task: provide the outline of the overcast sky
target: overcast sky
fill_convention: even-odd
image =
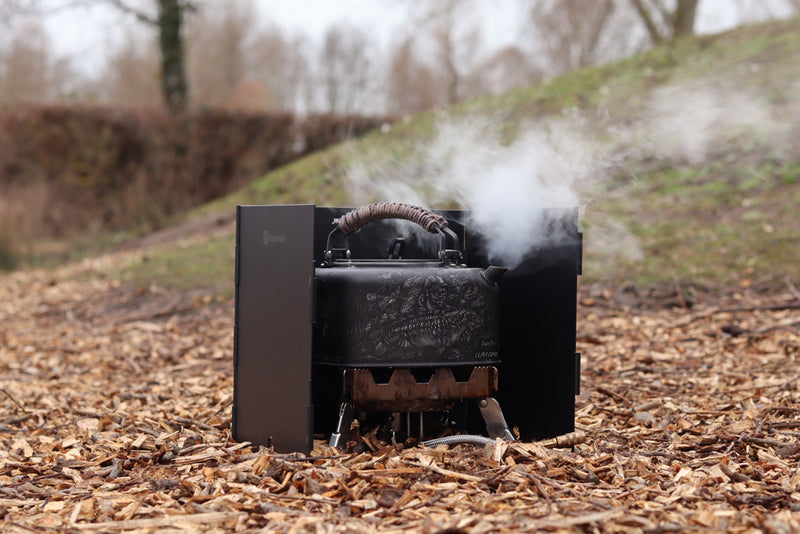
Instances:
[[[384,47],[389,44],[393,36],[405,34],[410,2],[406,0],[253,0],[263,24],[276,24],[291,34],[302,33],[313,40],[321,38],[329,26],[345,23],[368,30]],[[101,66],[106,50],[114,46],[120,27],[136,27],[134,19],[99,1],[81,4],[73,8],[55,11],[46,18],[46,25],[56,54],[73,57],[82,68],[90,71]],[[515,37],[516,23],[519,16],[518,2],[527,0],[477,0],[476,19],[480,20],[486,39],[499,45],[508,43]],[[152,9],[152,0],[130,0],[130,5],[142,5],[144,10]],[[47,0],[45,4],[62,5],[64,0]]]
[[[329,26],[344,23],[364,28],[373,34],[384,46],[389,43],[392,36],[405,31],[410,1],[406,0],[253,0],[263,22],[273,22],[291,33],[299,32],[318,40]],[[96,1],[59,11],[48,17],[46,23],[54,48],[59,55],[75,57],[76,65],[87,71],[101,67],[105,51],[112,47],[121,26],[132,26],[132,20],[100,1]],[[784,0],[701,0],[697,21],[697,31],[701,33],[716,33],[740,24],[738,5],[751,4],[750,18],[762,18],[785,15]],[[480,22],[487,44],[501,45],[513,39],[518,35],[519,2],[527,3],[531,0],[477,0],[478,7],[473,13]],[[138,4],[151,9],[152,0],[131,0],[132,5]],[[64,0],[46,0],[52,5],[63,5]]]

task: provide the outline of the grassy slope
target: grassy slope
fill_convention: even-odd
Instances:
[[[577,112],[586,120],[586,133],[609,154],[628,154],[603,169],[604,178],[583,193],[591,199],[582,221],[586,229],[585,278],[591,281],[632,281],[642,284],[677,281],[715,286],[784,273],[800,280],[800,208],[800,144],[784,141],[800,131],[792,125],[797,116],[800,73],[800,19],[738,29],[718,36],[691,39],[658,48],[618,63],[571,72],[548,83],[461,104],[440,114],[426,113],[394,125],[389,133],[375,132],[363,138],[324,151],[273,172],[236,193],[203,207],[194,216],[212,213],[231,214],[236,204],[315,203],[319,205],[353,205],[346,188],[346,169],[354,154],[370,153],[374,165],[398,164],[421,156],[410,147],[423,145],[434,133],[434,122],[442,116],[491,115],[509,141],[526,122]],[[769,112],[771,125],[781,127],[781,142],[775,141],[775,134],[736,120],[737,108],[734,104],[719,113],[727,120],[710,137],[706,153],[699,159],[659,153],[658,140],[643,148],[628,140],[623,142],[607,132],[648,129],[646,117],[654,93],[667,86],[689,87],[680,95],[720,88],[746,96],[746,101]],[[183,287],[212,286],[228,287],[232,265],[232,236],[227,234],[205,241],[148,251],[146,261],[133,261],[111,274],[136,283],[167,283]],[[606,242],[610,221],[631,231],[641,251],[641,259],[631,260]],[[703,102],[692,104],[675,99],[676,112],[692,116],[703,111]],[[687,136],[695,126],[685,123]]]

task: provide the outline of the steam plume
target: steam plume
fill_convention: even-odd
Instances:
[[[795,96],[776,106],[761,95],[739,87],[725,89],[720,78],[711,85],[702,81],[658,87],[638,109],[625,109],[626,117],[611,117],[607,110],[563,112],[560,117],[521,124],[480,114],[461,118],[443,117],[435,123],[435,132],[425,142],[391,149],[404,155],[396,160],[384,153],[358,154],[348,172],[351,199],[363,203],[379,200],[403,201],[431,208],[461,207],[472,211],[471,225],[487,239],[491,261],[511,267],[537,248],[565,238],[548,227],[539,208],[580,206],[582,214],[588,207],[595,213],[602,208],[602,195],[627,195],[631,210],[648,209],[637,205],[634,191],[623,188],[609,189],[603,185],[608,177],[628,173],[629,164],[655,160],[660,165],[699,165],[744,142],[769,145],[771,153],[780,157],[796,157],[796,143],[791,142],[800,132],[800,104]],[[597,254],[634,260],[642,259],[640,247],[630,230],[604,213],[594,218],[587,243]],[[520,236],[526,236],[527,248],[520,248]]]
[[[376,198],[387,198],[432,207],[458,205],[471,211],[471,225],[486,239],[491,260],[513,268],[533,249],[564,237],[543,230],[545,222],[540,208],[577,206],[579,201],[575,188],[577,182],[585,178],[590,168],[591,152],[586,150],[587,141],[576,139],[566,126],[554,123],[546,127],[531,127],[520,133],[511,144],[503,144],[499,123],[483,116],[438,121],[433,140],[414,149],[413,164],[396,164],[383,166],[377,170],[368,171],[370,165],[363,163],[353,166],[349,173],[352,197],[361,203]],[[528,243],[528,248],[520,247],[521,243]]]

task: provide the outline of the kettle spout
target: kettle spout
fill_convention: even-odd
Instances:
[[[480,273],[482,277],[485,281],[491,285],[495,285],[495,283],[502,275],[509,270],[506,268],[495,266],[490,266]]]

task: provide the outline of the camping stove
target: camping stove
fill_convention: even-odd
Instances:
[[[542,439],[574,430],[574,397],[578,389],[579,356],[575,351],[576,276],[581,271],[581,235],[577,230],[577,209],[553,209],[542,212],[556,236],[547,246],[532,246],[520,235],[520,247],[534,251],[511,269],[488,262],[487,242],[472,232],[467,211],[431,211],[401,203],[378,203],[351,210],[310,206],[238,206],[237,215],[233,438],[271,446],[280,451],[310,450],[315,436],[328,439],[331,446],[343,446],[354,427],[372,424],[384,427],[392,439],[425,438],[452,432],[485,433],[494,438],[515,439],[506,417],[521,439]]]

